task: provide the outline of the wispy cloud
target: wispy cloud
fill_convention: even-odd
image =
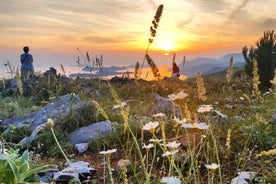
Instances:
[[[192,46],[195,48],[207,47],[209,48],[226,45],[232,42],[242,46],[244,42],[253,37],[257,37],[266,29],[273,29],[276,22],[276,11],[271,11],[271,7],[276,7],[276,0],[267,0],[266,2],[245,0],[240,1],[218,0],[198,0],[194,1],[186,0],[175,0],[171,1],[157,0],[141,0],[137,1],[115,0],[68,0],[64,1],[46,0],[41,1],[35,0],[22,1],[14,0],[4,0],[0,2],[0,32],[1,40],[0,47],[4,45],[13,45],[12,43],[20,44],[26,42],[51,47],[55,46],[62,47],[70,47],[83,44],[88,47],[105,46],[116,45],[117,49],[119,44],[128,45],[125,49],[132,47],[137,47],[144,48],[143,43],[147,43],[150,25],[156,10],[159,4],[164,4],[164,10],[158,30],[156,40],[161,39],[171,39],[179,45],[180,49]],[[198,44],[202,46],[195,46]]]
[[[241,4],[236,7],[237,8],[233,10],[235,11],[232,11],[229,17],[228,21],[230,21],[238,15],[238,14],[242,9],[243,8],[246,6],[249,1],[250,0],[243,0]]]

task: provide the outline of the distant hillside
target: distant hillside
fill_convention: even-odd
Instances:
[[[179,64],[181,70],[181,74],[191,77],[194,77],[198,71],[203,75],[214,73],[227,69],[229,65],[229,60],[232,55],[234,59],[233,62],[234,67],[239,67],[244,66],[245,61],[241,53],[234,53],[232,54],[228,54],[223,56],[223,57],[215,59],[216,58],[201,58],[201,57],[191,60],[186,61],[186,62],[183,67],[183,63]]]

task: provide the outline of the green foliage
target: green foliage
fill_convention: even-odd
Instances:
[[[64,119],[57,122],[57,127],[58,129],[67,133],[69,133],[81,127],[89,125],[92,123],[93,123],[105,120],[102,115],[98,112],[95,106],[91,104],[92,105],[88,105],[84,106],[76,112],[75,111],[71,111]]]
[[[27,137],[31,135],[32,131],[26,126],[19,127],[11,126],[10,125],[10,129],[9,133],[2,134],[3,138],[7,141],[13,143],[18,143],[25,137]]]
[[[88,146],[90,151],[93,153],[98,153],[103,150],[104,146],[105,142],[104,144],[104,139],[99,137],[91,139],[90,138]]]
[[[272,80],[274,76],[274,72],[276,65],[276,36],[274,32],[275,31],[265,31],[263,37],[260,38],[256,43],[257,48],[254,48],[252,45],[249,50],[247,46],[242,47],[242,53],[244,57],[246,63],[245,64],[245,72],[250,76],[252,76],[253,68],[253,61],[254,57],[257,60],[258,64],[258,72],[260,79],[260,83],[261,81],[260,87],[263,89],[267,89],[271,87],[270,79],[271,80]]]
[[[18,152],[19,151],[10,150],[8,153],[4,154],[0,153],[0,183],[11,183],[15,184],[26,183],[26,181],[36,173],[45,169],[49,167],[50,166],[46,165],[38,167],[34,165],[33,164],[29,158],[30,156],[28,151],[24,151],[24,153],[20,156]]]
[[[51,132],[50,128],[46,128],[44,132],[40,133],[37,140],[35,140],[32,144],[32,146],[36,148],[36,152],[38,153],[45,154],[49,156],[62,156],[62,154],[56,143],[54,138]],[[69,153],[73,153],[74,152],[73,145],[70,144],[68,140],[68,134],[66,134],[66,132],[58,130],[55,130],[55,133],[57,138],[65,151],[65,152]]]
[[[56,76],[50,75],[47,77],[43,77],[39,78],[37,82],[32,83],[31,87],[31,99],[34,104],[39,105],[43,102],[47,102],[52,97],[58,97],[65,94],[77,92],[81,93],[80,88],[80,84],[79,84],[75,81],[74,80],[64,81],[60,75]]]

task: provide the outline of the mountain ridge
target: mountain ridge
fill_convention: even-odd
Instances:
[[[229,59],[230,61],[231,56],[233,56],[233,66],[235,67],[239,67],[244,66],[245,62],[242,54],[240,53],[230,53],[218,58],[211,58],[199,57],[191,60],[187,60],[183,65],[183,62],[179,64],[180,68],[180,73],[189,77],[195,77],[197,72],[199,72],[203,75],[205,75],[222,71],[228,68],[229,64]]]

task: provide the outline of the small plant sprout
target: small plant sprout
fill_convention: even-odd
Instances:
[[[211,105],[201,105],[200,107],[199,105],[198,112],[198,113],[202,113],[209,112],[213,110],[213,106]]]
[[[205,167],[211,171],[213,174],[215,171],[220,165],[213,163],[211,165],[205,164]]]
[[[183,99],[189,95],[182,91],[176,94],[172,94],[168,95],[169,100],[174,101],[180,99],[178,100]]]
[[[162,177],[161,182],[161,183],[172,184],[181,184],[181,182],[179,178],[175,177]]]
[[[150,120],[150,122],[146,124],[143,126],[143,130],[145,130],[151,132],[153,134],[155,130],[159,125],[159,123],[157,122],[151,122]]]

